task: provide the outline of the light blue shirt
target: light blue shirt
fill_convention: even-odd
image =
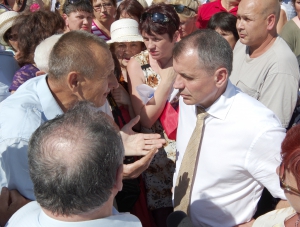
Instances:
[[[114,208],[112,216],[104,218],[93,220],[77,222],[66,222],[57,220],[52,218],[45,214],[38,203],[35,201],[29,203],[17,211],[11,218],[6,225],[6,227],[11,227],[9,226],[16,227],[84,227],[107,227],[105,226],[114,227],[142,227],[141,223],[138,218],[133,215],[126,213],[118,213]]]
[[[0,50],[0,102],[2,101],[10,95],[9,88],[12,83],[15,72],[20,68],[16,61],[12,52]]]
[[[52,119],[58,115],[63,114],[63,112],[52,95],[46,80],[46,75],[44,75],[39,77],[33,78],[24,83],[14,94],[10,96],[0,104],[0,187],[6,186],[10,189],[16,189],[24,196],[31,200],[35,200],[33,189],[33,185],[29,175],[27,149],[29,140],[33,132],[42,124],[47,120]]]
[[[5,186],[10,189],[16,189],[24,196],[31,200],[35,200],[33,185],[29,173],[27,152],[29,139],[35,130],[43,123],[54,118],[58,115],[64,114],[63,112],[53,96],[47,84],[46,75],[43,75],[26,81],[14,94],[10,96],[0,104],[0,186],[1,188]],[[99,110],[104,112],[112,118],[112,114],[107,101],[104,105],[99,108]]]

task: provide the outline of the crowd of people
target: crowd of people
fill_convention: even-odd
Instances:
[[[300,35],[300,0],[121,0],[0,0],[0,226],[125,226],[164,227],[189,226],[220,227],[300,226],[300,99],[299,95]]]

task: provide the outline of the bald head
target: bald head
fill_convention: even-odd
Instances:
[[[269,15],[274,14],[276,18],[276,25],[278,21],[280,13],[280,4],[278,0],[241,0],[239,7],[252,9],[256,11],[257,13],[261,15],[265,18],[267,18]]]
[[[105,203],[112,194],[112,190],[116,182],[116,174],[123,160],[124,152],[123,144],[118,129],[112,120],[105,113],[101,112],[93,105],[83,100],[63,115],[59,116],[54,119],[47,122],[38,128],[33,134],[29,143],[28,155],[30,175],[33,182],[35,195],[37,200],[42,207],[55,214],[67,216],[90,211],[101,206]]]

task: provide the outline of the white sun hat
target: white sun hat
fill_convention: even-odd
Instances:
[[[138,29],[138,22],[135,20],[127,18],[125,18],[116,21],[112,23],[110,30],[111,38],[112,39],[106,42],[109,44],[117,42],[136,42],[138,41],[143,42],[143,39]]]
[[[0,43],[4,45],[7,45],[3,38],[4,34],[8,31],[7,30],[11,28],[13,24],[15,19],[16,19],[19,14],[20,13],[18,13],[14,11],[7,11],[0,14]]]

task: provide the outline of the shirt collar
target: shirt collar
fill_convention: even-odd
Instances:
[[[130,216],[126,214],[119,214],[114,208],[113,211],[113,215],[105,218],[79,222],[65,222],[54,219],[45,214],[43,210],[41,209],[38,217],[38,221],[41,226],[46,227],[54,227],[52,226],[59,227],[83,227],[81,226],[90,227],[108,226],[115,227],[120,226],[121,224],[125,227],[133,226],[137,226],[139,222],[138,219],[130,215]]]
[[[45,116],[48,120],[55,118],[58,115],[64,114],[62,110],[56,101],[51,92],[47,83],[47,75],[42,75],[40,80],[38,81],[37,86],[37,93],[40,100],[40,103]]]
[[[227,86],[225,92],[208,108],[206,110],[209,114],[210,115],[221,120],[225,120],[228,113],[232,105],[235,98],[235,96],[237,92],[236,87],[228,80]]]

